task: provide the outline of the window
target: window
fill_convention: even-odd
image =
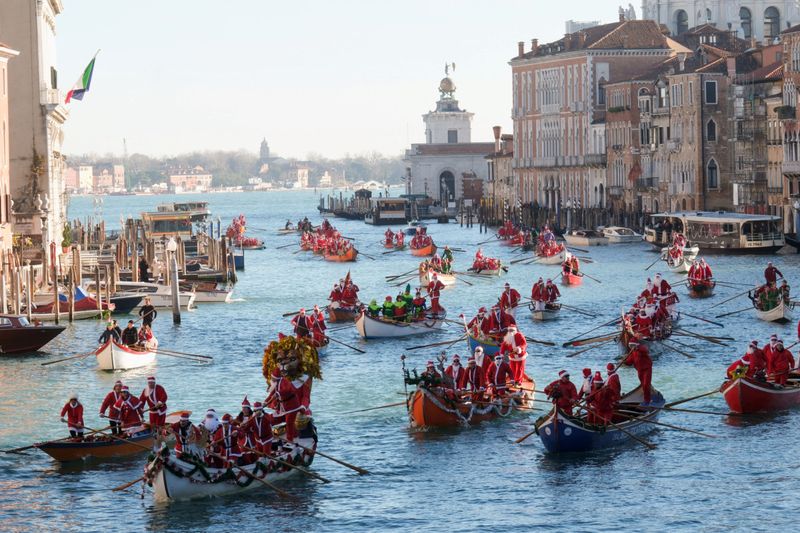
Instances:
[[[52,89],[56,89],[58,88],[57,79],[57,70],[53,67],[51,65],[50,69],[51,83],[51,87]]]
[[[739,13],[743,35],[743,38],[750,39],[752,35],[752,15],[750,10],[745,7],[741,7]]]
[[[606,106],[606,92],[605,85],[606,81],[605,78],[601,78],[598,84],[598,106]]]
[[[778,37],[780,30],[780,14],[777,8],[770,6],[764,11],[764,37],[770,39]]]
[[[717,128],[716,123],[713,119],[708,121],[706,129],[706,140],[714,142],[717,140]]]
[[[719,189],[718,174],[718,167],[716,161],[712,158],[707,165],[707,189]]]
[[[689,105],[693,105],[693,83],[691,80],[688,84],[688,99]]]
[[[450,144],[454,144],[458,143],[458,134],[457,130],[448,130],[447,135],[448,143]]]
[[[705,104],[717,104],[717,81],[705,81]]]
[[[688,31],[689,26],[688,15],[685,10],[678,10],[675,15],[676,33],[680,35]]]

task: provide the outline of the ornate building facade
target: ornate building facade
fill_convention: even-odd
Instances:
[[[0,250],[9,250],[12,246],[11,194],[10,179],[9,128],[8,68],[9,59],[15,58],[19,53],[0,42]]]

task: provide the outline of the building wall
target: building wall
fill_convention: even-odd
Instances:
[[[12,234],[11,199],[10,176],[9,129],[8,62],[17,56],[18,52],[0,44],[0,250],[10,250],[12,246]]]
[[[450,139],[449,132],[456,131],[456,143],[471,143],[471,124],[474,113],[462,112],[431,112],[423,115],[423,119],[426,126],[426,144],[445,144],[450,143]]]
[[[80,166],[78,169],[78,188],[85,192],[89,192],[93,189],[94,185],[93,166]]]
[[[454,197],[457,199],[463,197],[463,174],[473,174],[487,182],[488,172],[484,154],[452,155],[417,155],[412,144],[412,149],[408,151],[404,160],[410,170],[411,178],[411,194],[425,194],[441,202],[444,198],[440,194],[440,178],[444,172],[449,172],[453,175],[455,187]]]

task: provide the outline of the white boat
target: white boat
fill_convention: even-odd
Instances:
[[[601,233],[591,230],[574,230],[564,235],[564,238],[567,243],[572,246],[603,246],[609,244],[609,239]]]
[[[118,343],[113,340],[111,340],[98,348],[96,354],[98,365],[101,370],[107,370],[111,371],[138,368],[152,364],[155,360],[156,355],[155,351],[133,349]]]
[[[152,305],[157,308],[172,308],[172,295],[170,286],[147,282],[134,282],[122,281],[117,284],[117,295],[132,294],[142,294],[150,298]],[[180,308],[190,309],[196,300],[195,294],[191,292],[179,291]]]
[[[679,262],[675,263],[670,259],[666,260],[668,270],[674,273],[688,273],[691,263],[685,256],[679,260]]]
[[[446,287],[454,285],[456,282],[456,274],[445,274],[436,272],[437,277],[440,282]],[[427,271],[429,272],[420,275],[420,281],[421,285],[426,286],[432,281],[432,277],[433,271]]]
[[[503,272],[503,267],[501,263],[500,268],[494,269],[481,269],[479,272],[471,268],[467,270],[475,275],[491,277],[492,276],[500,276]]]
[[[97,318],[101,318],[103,311],[97,310],[75,310],[73,314],[73,320],[80,320]],[[37,320],[45,322],[50,322],[55,321],[55,313],[36,313],[34,311],[31,315],[31,320]],[[59,321],[67,320],[69,315],[68,312],[63,311],[59,313]]]
[[[540,310],[536,310],[532,304],[529,305],[532,315],[533,320],[538,321],[544,321],[555,320],[558,316],[561,309],[561,305],[557,303],[553,304],[546,304],[544,309]]]
[[[311,423],[301,431],[297,442],[309,450],[287,444],[277,452],[275,457],[283,463],[262,457],[256,462],[231,469],[235,477],[226,476],[227,469],[209,467],[204,465],[202,469],[195,464],[177,458],[172,450],[160,453],[145,466],[145,475],[153,489],[154,498],[158,501],[176,501],[215,497],[237,494],[254,489],[264,489],[265,485],[283,481],[298,474],[298,470],[285,465],[289,463],[306,468],[312,464],[317,443],[316,430]]]
[[[365,339],[376,338],[380,338],[401,337],[424,334],[441,329],[446,313],[439,315],[426,317],[423,321],[409,322],[387,321],[381,318],[373,318],[362,312],[355,322],[356,327],[361,337]]]
[[[187,286],[182,286],[181,290],[193,293],[195,298],[193,303],[230,303],[233,291],[233,286],[227,286],[220,288],[214,285],[209,285],[205,287],[201,286],[193,286],[191,289]]]
[[[571,255],[565,247],[559,252],[550,256],[539,256],[535,262],[539,264],[548,265],[559,265],[568,259]]]
[[[616,226],[611,226],[603,228],[603,234],[608,240],[610,244],[618,244],[640,242],[643,240],[644,236],[636,232],[629,228]]]
[[[685,247],[683,251],[683,255],[685,259],[689,261],[693,261],[698,255],[701,249],[697,246],[692,246],[690,247]],[[662,257],[666,257],[669,252],[669,247],[661,248],[661,253]]]
[[[651,225],[646,231],[646,240],[658,249],[670,243],[675,232],[683,233],[693,246],[697,246],[699,251],[719,253],[773,253],[781,249],[786,243],[781,218],[777,216],[740,213],[699,211],[685,211],[654,214],[650,215]],[[665,224],[672,227],[671,231],[664,231]],[[691,260],[695,257],[685,253]]]
[[[784,303],[782,298],[777,306],[769,311],[762,311],[756,308],[757,317],[761,320],[769,322],[778,322],[783,323],[792,321],[792,307]]]

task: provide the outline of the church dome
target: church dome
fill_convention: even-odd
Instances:
[[[447,94],[451,94],[456,91],[456,86],[453,80],[449,77],[445,77],[440,81],[439,88],[440,92]]]

